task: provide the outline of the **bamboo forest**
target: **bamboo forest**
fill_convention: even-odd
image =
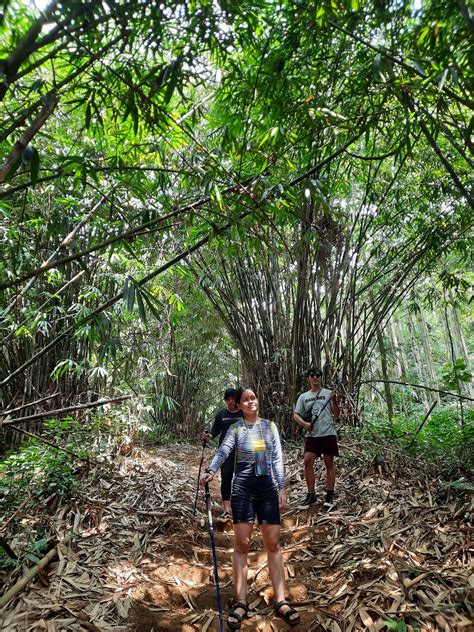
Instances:
[[[15,632],[120,631],[128,632],[321,631],[469,632],[474,620],[473,537],[474,390],[472,384],[473,330],[474,4],[462,0],[2,0],[0,14],[0,630]]]

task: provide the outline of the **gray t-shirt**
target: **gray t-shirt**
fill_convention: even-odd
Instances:
[[[331,408],[331,403],[326,404],[330,396],[331,391],[322,387],[317,393],[310,390],[300,395],[297,401],[294,412],[301,414],[313,407],[312,414],[312,420],[314,423],[312,431],[306,435],[312,437],[337,436],[336,429],[333,422],[333,418]]]

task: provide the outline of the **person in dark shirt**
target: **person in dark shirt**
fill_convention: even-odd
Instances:
[[[210,432],[202,434],[202,440],[207,441],[219,436],[219,447],[223,441],[229,428],[237,419],[241,419],[243,415],[236,403],[236,397],[237,391],[233,388],[228,388],[224,393],[224,400],[227,407],[219,411],[216,416]],[[233,450],[221,467],[221,493],[224,510],[220,517],[226,519],[230,518],[231,506],[230,500],[231,496],[232,478],[233,478],[235,461],[235,453]]]

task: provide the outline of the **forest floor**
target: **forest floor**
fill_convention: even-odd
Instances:
[[[288,599],[297,606],[303,622],[294,630],[348,632],[355,630],[472,630],[473,584],[470,564],[472,551],[469,496],[440,484],[440,480],[421,463],[386,449],[383,467],[370,465],[370,445],[364,448],[348,437],[342,439],[343,455],[338,461],[337,505],[327,512],[320,501],[304,512],[295,507],[305,493],[301,448],[291,447],[285,452],[289,505],[283,516],[281,540],[288,578]],[[144,632],[156,631],[211,632],[219,630],[210,541],[203,492],[199,493],[197,517],[192,514],[201,451],[199,446],[172,446],[135,450],[131,456],[121,458],[109,475],[97,467],[92,484],[90,472],[69,504],[42,508],[42,518],[25,510],[14,518],[23,529],[11,535],[9,544],[21,549],[21,542],[47,513],[59,539],[73,529],[72,543],[58,546],[58,554],[0,613],[0,629],[12,631],[113,630]],[[249,557],[249,600],[252,614],[241,630],[281,631],[291,628],[272,614],[273,597],[261,540],[256,527]],[[211,491],[214,502],[215,536],[224,617],[232,599],[232,522],[219,520],[218,483],[213,481]],[[323,491],[323,468],[318,464],[318,486]],[[211,458],[212,450],[206,450],[206,464]]]

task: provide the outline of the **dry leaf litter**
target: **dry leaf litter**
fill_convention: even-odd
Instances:
[[[344,632],[385,630],[387,621],[398,623],[400,630],[472,631],[473,600],[471,498],[454,490],[439,496],[439,479],[420,461],[394,453],[389,447],[377,449],[384,454],[383,467],[363,458],[359,443],[348,437],[342,439],[343,455],[338,461],[337,505],[327,512],[320,501],[304,512],[295,508],[305,491],[301,449],[292,447],[285,453],[289,503],[283,518],[282,543],[288,578],[288,599],[297,605],[303,622],[295,630]],[[203,495],[200,491],[196,517],[192,517],[200,452],[197,447],[180,445],[139,452],[121,459],[112,476],[102,477],[99,468],[82,484],[80,493],[48,517],[49,531],[60,541],[72,530],[74,536],[68,545],[58,544],[58,556],[0,611],[0,629],[11,631],[150,631],[170,630],[211,632],[219,630],[211,551]],[[279,631],[290,628],[272,613],[273,596],[260,537],[256,531],[249,558],[249,599],[251,614],[241,630]],[[221,596],[225,611],[232,601],[232,523],[215,519],[216,540]],[[15,551],[28,550],[28,540],[46,514],[27,506],[8,524],[7,540]],[[220,513],[218,481],[211,484],[215,517]],[[322,464],[317,465],[318,490],[325,488]],[[7,580],[10,587],[26,570],[25,566]],[[208,463],[213,451],[209,449],[206,455]]]

